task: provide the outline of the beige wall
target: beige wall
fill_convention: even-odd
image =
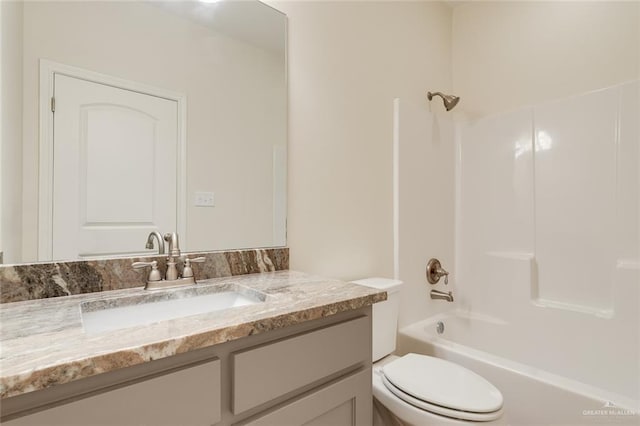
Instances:
[[[25,2],[24,22],[24,186],[23,261],[35,260],[37,251],[38,97],[38,59],[42,58],[181,93],[187,95],[187,207],[187,235],[182,237],[183,249],[204,250],[268,246],[273,245],[273,146],[286,144],[285,115],[286,111],[285,82],[282,56],[212,31],[203,26],[143,2]],[[215,192],[215,208],[194,207],[195,191]],[[273,99],[278,99],[279,107],[273,107]]]
[[[456,94],[462,96],[461,109],[473,116],[481,116],[553,99],[557,99],[635,79],[639,77],[640,29],[640,3],[607,1],[583,2],[566,2],[562,1],[496,2],[465,2],[453,9],[453,86]]]
[[[20,261],[21,243],[20,233],[11,231],[21,227],[22,203],[22,60],[22,26],[23,6],[21,2],[4,2],[0,3],[0,23],[1,79],[0,92],[1,152],[0,156],[1,186],[0,252],[3,252],[4,263],[14,263]]]
[[[454,256],[455,145],[453,122],[454,113],[445,112],[440,100],[429,104],[423,101],[419,104],[398,100],[397,105],[398,183],[397,276],[404,284],[400,293],[400,303],[399,328],[452,308],[453,304],[440,300],[432,300],[429,296],[430,290],[451,291],[457,298]],[[436,285],[430,285],[425,276],[425,268],[430,258],[437,258],[444,269],[452,272],[447,286],[442,278]]]
[[[393,99],[397,97],[424,105],[426,90],[449,90],[451,85],[450,52],[450,8],[437,2],[273,2],[274,6],[287,14],[289,19],[289,69],[290,73],[288,243],[291,249],[291,268],[346,279],[376,276],[393,277],[393,198],[392,183]]]

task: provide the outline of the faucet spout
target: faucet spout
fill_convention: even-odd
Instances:
[[[430,295],[431,299],[438,300],[445,300],[449,302],[453,302],[454,300],[453,296],[451,291],[447,292],[440,291],[435,289],[430,290]]]
[[[174,232],[172,233],[166,233],[164,236],[164,240],[168,242],[168,252],[170,257],[180,257],[181,253],[179,247],[178,234]]]
[[[163,238],[161,234],[157,231],[152,231],[148,236],[148,238],[146,244],[146,248],[149,249],[153,249],[154,247],[154,238],[157,239],[158,243],[158,254],[162,255],[163,254],[165,253],[165,246]]]

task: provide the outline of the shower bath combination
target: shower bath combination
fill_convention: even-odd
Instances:
[[[430,102],[434,96],[440,96],[443,100],[446,111],[450,111],[459,103],[460,97],[452,95],[447,95],[440,92],[427,92],[427,98]]]

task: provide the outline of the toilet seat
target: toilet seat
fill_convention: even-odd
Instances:
[[[484,378],[461,366],[439,358],[416,354],[408,354],[389,363],[380,368],[380,376],[385,387],[397,397],[405,402],[423,410],[436,414],[464,420],[484,422],[495,420],[502,416],[503,397],[499,390]]]

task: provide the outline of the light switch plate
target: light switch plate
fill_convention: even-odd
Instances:
[[[212,192],[196,192],[195,195],[195,206],[200,207],[214,207],[214,193]]]

